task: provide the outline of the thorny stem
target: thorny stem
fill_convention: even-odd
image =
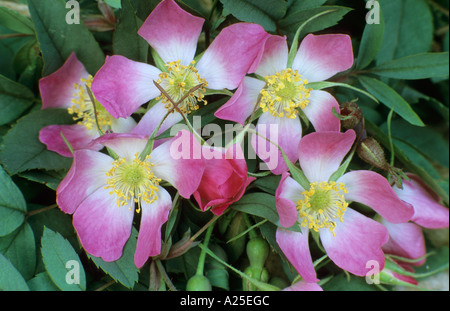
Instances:
[[[214,215],[214,217],[200,229],[199,230],[196,234],[193,235],[190,239],[191,242],[195,241],[199,235],[200,235],[213,223],[221,216],[217,215]]]
[[[111,281],[103,285],[95,290],[96,291],[102,291],[112,285],[116,283],[114,280],[111,280]]]
[[[50,210],[59,206],[55,203],[55,204],[50,205],[42,208],[31,211],[26,214],[27,217],[33,216],[40,213]]]
[[[167,273],[164,267],[159,259],[158,258],[155,262],[158,270],[161,274],[162,277],[164,281],[171,291],[177,291],[176,287],[174,285],[167,274]]]

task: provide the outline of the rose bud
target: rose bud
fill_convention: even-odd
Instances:
[[[239,144],[235,144],[227,149],[214,147],[203,147],[202,151],[206,161],[206,165],[203,176],[197,191],[193,195],[203,212],[211,208],[211,212],[217,215],[221,215],[228,206],[237,201],[242,197],[247,187],[256,178],[247,176],[248,171],[246,162],[241,148]]]

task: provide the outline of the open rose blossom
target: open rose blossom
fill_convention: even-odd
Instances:
[[[198,85],[203,85],[177,106],[184,115],[198,109],[201,102],[207,103],[204,98],[207,89],[219,90],[226,89],[232,90],[237,87],[247,72],[254,72],[254,63],[256,58],[261,55],[263,42],[269,36],[260,25],[247,23],[237,23],[224,28],[202,55],[198,61],[194,61],[198,40],[202,31],[204,19],[190,14],[179,7],[174,0],[164,0],[159,3],[146,20],[138,32],[158,54],[165,66],[163,71],[151,65],[130,60],[122,56],[116,55],[109,57],[94,78],[92,89],[97,98],[114,117],[128,117],[142,105],[155,98],[160,99],[143,117],[135,129],[134,133],[150,135],[169,110],[173,108],[169,99],[155,86],[154,80],[161,86],[174,102],[178,102],[189,90]],[[182,119],[181,113],[171,113],[164,122],[159,131],[161,133]]]
[[[72,154],[61,134],[62,133],[74,150],[82,149],[86,148],[94,150],[98,150],[103,147],[99,144],[93,143],[93,140],[100,136],[98,127],[99,125],[101,131],[105,132],[109,130],[120,133],[128,133],[136,126],[136,122],[131,118],[125,118],[116,119],[109,114],[98,101],[94,97],[94,103],[90,98],[86,87],[90,87],[93,79],[86,70],[84,66],[77,58],[75,53],[72,53],[63,66],[53,73],[39,80],[39,87],[42,98],[42,109],[59,108],[66,109],[78,123],[71,125],[52,125],[44,127],[39,134],[40,141],[46,145],[48,149],[70,158]]]
[[[121,257],[123,248],[131,233],[135,211],[142,214],[134,261],[137,267],[142,267],[149,257],[159,255],[161,247],[161,226],[167,221],[169,212],[172,207],[172,200],[169,192],[159,185],[162,180],[167,181],[177,189],[182,197],[189,198],[199,185],[204,168],[204,160],[193,156],[190,151],[180,150],[179,146],[191,150],[202,148],[189,132],[181,131],[177,136],[155,148],[151,153],[143,158],[141,154],[147,142],[147,137],[133,134],[107,134],[98,138],[96,142],[114,151],[119,156],[115,159],[108,155],[97,151],[87,150],[79,150],[74,152],[73,164],[67,175],[57,188],[57,202],[62,211],[73,215],[73,224],[83,247],[87,252],[106,261],[115,261]]]
[[[194,196],[202,211],[211,208],[211,212],[217,215],[221,215],[226,208],[231,204],[239,200],[243,195],[247,187],[256,178],[247,176],[247,165],[241,148],[239,144],[235,144],[226,149],[222,148],[202,147],[205,159],[205,170],[199,186]]]
[[[270,148],[269,142],[264,139],[267,138],[276,143],[281,147],[291,161],[296,161],[297,147],[302,135],[302,126],[299,115],[299,111],[307,117],[316,131],[340,131],[340,120],[332,113],[333,107],[339,113],[339,105],[335,98],[327,92],[310,88],[309,83],[323,81],[337,74],[350,68],[353,64],[353,54],[351,40],[348,35],[340,34],[314,35],[309,33],[302,41],[291,66],[288,63],[288,49],[286,37],[276,36],[270,36],[265,42],[264,51],[259,64],[254,72],[262,78],[245,77],[231,99],[214,114],[219,118],[244,124],[245,120],[260,107],[263,113],[258,119],[256,131],[264,137],[254,135],[252,139],[252,145],[260,158],[268,164],[270,170],[275,174],[280,174],[288,169],[278,148]]]
[[[449,228],[449,209],[442,205],[440,197],[436,194],[416,175],[408,173],[409,180],[403,180],[403,189],[394,186],[393,188],[400,199],[412,205],[414,213],[410,223],[394,224],[382,218],[380,222],[388,229],[389,235],[389,241],[383,246],[383,250],[387,253],[414,260],[425,256],[426,252],[425,242],[422,230],[422,227],[430,229]],[[425,259],[409,263],[409,265],[418,266],[425,264]]]
[[[276,238],[280,248],[302,277],[309,282],[317,281],[312,259],[309,250],[308,238],[310,231],[317,233],[328,256],[337,266],[358,276],[365,276],[369,269],[365,266],[369,260],[377,260],[381,270],[384,266],[384,254],[381,247],[388,241],[388,231],[383,225],[349,207],[349,202],[354,201],[369,206],[384,218],[393,223],[407,222],[413,216],[413,210],[409,205],[398,198],[386,178],[372,171],[363,170],[351,171],[344,174],[335,181],[330,179],[352,146],[356,135],[352,129],[344,133],[336,132],[314,132],[302,138],[298,150],[300,166],[309,182],[309,189],[305,189],[285,172],[276,191],[276,205],[280,218],[281,227],[277,229]],[[301,232],[284,229],[296,225],[300,227]]]

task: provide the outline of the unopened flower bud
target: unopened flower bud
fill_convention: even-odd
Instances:
[[[340,110],[340,115],[342,116],[341,120],[341,124],[344,129],[354,129],[361,122],[363,118],[363,114],[361,109],[359,107],[355,102],[346,102],[341,105]]]
[[[377,168],[385,170],[389,170],[390,166],[386,160],[384,151],[378,141],[371,137],[367,137],[360,142],[357,148],[357,153],[360,158],[367,163]]]

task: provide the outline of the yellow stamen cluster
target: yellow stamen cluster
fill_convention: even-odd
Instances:
[[[300,225],[318,232],[318,229],[327,228],[335,235],[334,230],[336,226],[336,220],[343,222],[343,216],[348,206],[343,194],[348,193],[348,191],[343,183],[332,182],[323,182],[319,183],[315,182],[310,184],[310,189],[301,193],[305,197],[297,202],[297,208],[301,221]]]
[[[304,109],[309,102],[308,98],[312,89],[306,88],[308,81],[301,76],[298,71],[289,68],[270,76],[265,76],[266,86],[260,91],[261,95],[260,106],[263,112],[269,111],[273,116],[282,117],[286,116],[288,118],[295,119],[298,113],[297,108]]]
[[[202,85],[200,88],[190,94],[183,102],[178,105],[180,111],[187,114],[200,108],[199,107],[198,103],[202,101],[205,106],[207,102],[204,97],[208,83],[198,73],[197,69],[194,67],[195,61],[192,61],[190,66],[181,65],[181,60],[166,63],[167,72],[162,72],[159,76],[158,82],[172,100],[176,103],[182,99],[189,90],[198,85]],[[165,105],[166,109],[170,110],[174,107],[169,99],[163,94],[156,99],[162,99],[162,101]]]
[[[74,84],[75,92],[72,101],[73,105],[67,109],[69,114],[74,115],[73,119],[78,121],[77,123],[85,126],[89,130],[96,128],[98,123],[100,130],[104,131],[109,130],[113,120],[114,119],[98,101],[94,99],[94,104],[92,101],[86,88],[87,87],[91,88],[93,78],[91,75],[86,79],[82,78],[80,83]]]
[[[136,204],[138,205],[136,211],[139,213],[141,209],[142,202],[149,204],[155,202],[158,198],[157,194],[158,190],[158,186],[161,179],[155,177],[151,169],[153,164],[149,162],[150,156],[147,156],[142,162],[139,157],[139,153],[136,153],[134,159],[131,161],[124,158],[117,159],[113,162],[111,170],[106,173],[107,179],[107,185],[104,189],[113,189],[108,193],[111,195],[116,195],[117,197],[116,203],[118,207],[124,206],[128,206],[130,210]]]

